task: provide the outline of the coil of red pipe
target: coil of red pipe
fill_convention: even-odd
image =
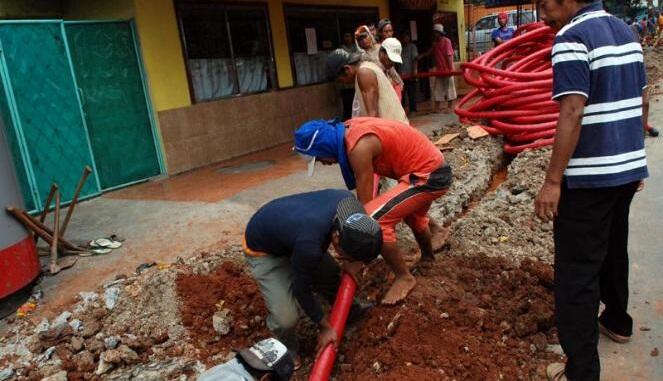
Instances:
[[[555,32],[542,22],[525,24],[519,28],[511,39],[472,61],[461,65],[462,71],[466,82],[476,88],[461,99],[454,111],[462,121],[471,121],[483,124],[490,134],[505,136],[504,151],[514,155],[526,149],[543,147],[553,143],[556,124],[559,114],[559,105],[551,100],[552,88],[552,72],[551,53]]]

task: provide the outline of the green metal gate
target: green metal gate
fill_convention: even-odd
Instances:
[[[93,167],[93,173],[82,192],[82,197],[90,197],[102,191],[149,178],[162,172],[162,166],[138,56],[132,27],[129,22],[66,23],[61,20],[0,22],[0,76],[2,88],[0,106],[20,183],[29,210],[42,210],[52,182],[58,183],[65,202],[71,199],[84,165]]]
[[[95,22],[91,23],[64,23],[67,35],[88,129],[102,189],[109,189],[157,175],[160,171],[140,69],[137,58],[131,26],[125,22]]]

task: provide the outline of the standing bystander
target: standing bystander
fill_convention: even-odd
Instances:
[[[409,105],[408,113],[417,112],[416,101],[417,80],[416,76],[418,71],[416,59],[418,55],[418,51],[416,45],[411,42],[410,31],[406,31],[401,35],[402,51],[401,57],[403,62],[401,66],[401,75],[404,79],[404,94],[402,101],[403,106],[405,106],[405,94]]]
[[[434,70],[448,72],[453,71],[454,50],[451,40],[446,35],[443,24],[436,24],[433,26],[434,36],[434,40],[433,44],[429,50],[419,55],[416,60],[433,55],[435,66]],[[433,112],[440,112],[451,113],[453,102],[457,97],[455,84],[453,76],[445,76],[441,77],[431,77],[431,91],[433,103]],[[448,108],[443,111],[440,107],[445,100],[448,104]]]
[[[603,10],[602,3],[585,0],[539,0],[548,24],[558,28],[552,51],[553,77],[553,98],[561,104],[552,155],[543,185],[535,201],[535,213],[545,221],[554,220],[555,264],[555,315],[560,343],[567,357],[567,364],[555,363],[547,368],[548,380],[598,381],[600,377],[600,364],[597,346],[599,331],[618,343],[626,343],[632,334],[633,321],[628,312],[628,223],[630,203],[642,180],[648,176],[643,131],[643,105],[647,104],[646,78],[641,45],[633,41],[633,33],[626,24]],[[600,302],[606,307],[597,319]]]
[[[342,101],[343,115],[343,120],[351,119],[352,113],[352,105],[354,97],[354,84],[339,84],[340,92]],[[343,36],[343,42],[340,48],[350,54],[357,52],[357,47],[355,43],[353,33],[349,32],[345,32]]]
[[[508,18],[508,14],[505,12],[500,12],[497,17],[498,21],[499,27],[493,30],[491,34],[491,38],[495,45],[497,46],[508,40],[510,40],[513,36],[515,31],[513,27],[507,26]]]

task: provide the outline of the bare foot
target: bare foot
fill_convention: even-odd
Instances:
[[[399,302],[406,298],[407,296],[412,290],[416,284],[416,279],[411,274],[407,274],[396,278],[394,282],[382,300],[382,304],[387,305],[394,305]]]
[[[438,227],[430,232],[432,233],[431,242],[433,252],[439,252],[445,244],[449,236],[449,229],[444,227]]]

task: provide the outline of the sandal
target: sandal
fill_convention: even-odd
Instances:
[[[80,257],[86,257],[100,255],[105,255],[111,252],[113,250],[109,248],[97,247],[90,247],[88,250],[79,254]]]
[[[88,247],[93,248],[101,248],[116,249],[121,247],[122,246],[122,242],[112,240],[108,238],[100,238],[93,240],[88,243]]]

